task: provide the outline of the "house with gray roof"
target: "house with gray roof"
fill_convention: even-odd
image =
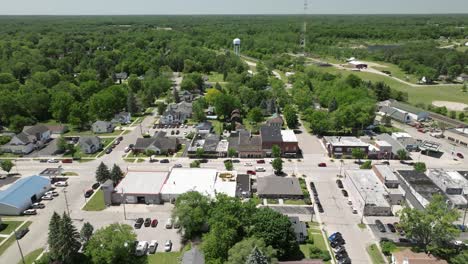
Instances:
[[[102,149],[102,145],[101,140],[99,137],[95,136],[83,136],[79,138],[78,144],[83,153],[88,154],[93,154],[97,152]]]
[[[131,122],[131,113],[127,112],[122,112],[115,114],[114,118],[110,121],[113,123],[126,124],[130,124]]]
[[[231,132],[231,133],[228,139],[229,147],[236,150],[240,158],[259,158],[265,156],[262,146],[262,139],[260,135],[254,135],[250,132],[243,129],[239,129],[239,130]]]
[[[25,126],[23,131],[14,136],[10,141],[10,142],[1,147],[0,149],[5,152],[19,154],[30,154],[33,150],[41,148],[48,142],[51,136],[51,131],[44,125],[39,124],[32,126]]]
[[[217,148],[219,143],[220,143],[220,136],[212,133],[197,133],[193,138],[187,150],[188,155],[191,156],[196,156],[196,153],[198,149],[203,149],[204,153],[204,155],[211,156],[218,156]]]
[[[389,116],[394,119],[401,122],[406,123],[413,121],[425,121],[429,119],[429,113],[426,111],[410,105],[394,100],[389,100],[378,103],[379,112]]]
[[[179,124],[183,123],[192,116],[192,103],[183,101],[177,104],[169,104],[166,110],[163,114],[160,119],[160,123],[163,124]]]
[[[110,133],[114,132],[114,128],[115,128],[114,124],[111,122],[98,120],[92,124],[92,132],[97,134],[104,133]]]
[[[260,198],[271,198],[275,199],[279,198],[296,199],[303,199],[304,197],[303,193],[301,189],[299,181],[297,178],[290,177],[269,176],[265,177],[257,177],[257,193]]]
[[[116,73],[114,74],[114,78],[115,82],[120,84],[124,81],[128,79],[128,73],[126,72],[119,72],[121,73]]]
[[[133,149],[134,152],[139,152],[152,151],[157,154],[176,153],[178,145],[178,140],[174,137],[170,137],[166,136],[166,132],[160,131],[150,138],[138,138]]]
[[[305,223],[299,220],[299,217],[295,216],[288,216],[289,220],[291,223],[291,227],[293,230],[296,236],[296,239],[298,243],[301,243],[307,240],[308,239],[308,235],[307,228]]]

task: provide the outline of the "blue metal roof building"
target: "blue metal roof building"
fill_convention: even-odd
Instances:
[[[51,188],[50,179],[44,177],[38,176],[30,176],[19,179],[15,182],[7,189],[3,191],[0,191],[0,215],[19,215],[25,210],[29,208],[33,202],[35,202],[47,191]]]

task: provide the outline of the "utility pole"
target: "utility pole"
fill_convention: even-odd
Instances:
[[[67,195],[66,196],[67,192],[66,187],[63,191],[64,195],[65,203],[67,211],[68,216],[70,217],[70,213],[68,204]]]
[[[15,237],[20,253],[22,259],[22,263],[25,264],[24,256],[20,245],[18,240],[16,230],[14,230],[14,233]]]
[[[123,201],[122,201],[124,213],[124,220],[127,220],[126,213],[126,209],[125,205],[126,201],[124,194],[124,191],[122,187],[122,197]]]

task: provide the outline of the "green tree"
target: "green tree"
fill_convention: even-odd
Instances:
[[[228,148],[228,153],[227,151],[228,158],[229,156],[232,160],[232,158],[237,156],[237,152],[236,149],[232,148]]]
[[[358,159],[359,164],[361,161],[365,156],[365,152],[360,148],[353,148],[351,153],[353,158],[356,159]]]
[[[232,171],[233,169],[233,165],[232,161],[228,160],[229,161],[224,162],[225,168],[227,171]]]
[[[296,237],[291,227],[291,223],[287,217],[269,208],[258,208],[252,216],[251,221],[251,226],[248,231],[249,236],[254,236],[265,241],[266,245],[271,246],[277,250],[278,256],[281,259],[291,256],[298,252],[298,245],[296,241]]]
[[[245,263],[248,264],[269,264],[268,259],[257,247],[254,247],[251,253],[248,257]]]
[[[124,174],[121,169],[118,165],[114,164],[111,171],[110,172],[110,179],[113,181],[114,185],[114,186],[118,184],[122,178],[123,178]]]
[[[313,133],[320,136],[331,129],[332,129],[332,124],[329,117],[327,112],[321,111],[313,111],[311,114],[306,117],[306,121],[310,124],[310,127]]]
[[[237,230],[233,223],[236,223],[236,220],[232,218],[226,219],[225,217],[224,221],[213,224],[210,229],[210,232],[203,236],[203,251],[208,262],[209,263],[224,263],[227,259],[228,255],[228,251],[238,240],[240,235]]]
[[[467,92],[467,83],[465,82],[462,87],[462,92],[465,93]]]
[[[400,161],[401,160],[407,160],[408,158],[408,154],[406,150],[404,149],[400,149],[397,151],[397,155]]]
[[[254,237],[249,238],[245,238],[241,241],[235,244],[228,252],[228,260],[226,264],[246,263],[247,259],[252,252],[253,249],[256,248],[264,254],[267,259],[267,263],[274,264],[279,262],[276,258],[276,250],[270,246],[266,246],[265,242],[261,239]]]
[[[297,111],[294,106],[290,105],[286,105],[286,106],[284,109],[284,114],[285,120],[289,128],[295,128],[297,127],[299,123],[297,113]]]
[[[259,123],[263,121],[263,115],[262,111],[259,107],[255,107],[249,110],[248,115],[247,115],[249,120],[254,123]]]
[[[385,115],[383,116],[382,117],[381,122],[385,125],[383,126],[390,127],[392,126],[392,121],[390,116],[386,115]]]
[[[175,206],[173,210],[173,214],[174,218],[178,217],[180,225],[183,231],[183,238],[190,239],[201,234],[208,220],[208,214],[210,207],[210,202],[209,198],[195,191],[191,191],[183,194],[178,197],[176,201]]]
[[[61,245],[61,237],[60,233],[61,223],[61,218],[59,214],[57,214],[54,210],[54,212],[49,223],[48,241],[49,247],[49,252],[52,259],[58,259],[60,253]]]
[[[455,264],[464,264],[468,263],[468,250],[465,249],[460,253],[454,257],[452,259],[451,257],[450,263]]]
[[[465,119],[465,114],[462,112],[460,112],[458,116],[458,118],[460,121],[464,121]]]
[[[133,243],[138,238],[130,225],[115,223],[100,229],[95,232],[89,241],[84,253],[94,263],[110,264],[127,263],[138,263],[138,261],[135,257]]]
[[[159,104],[158,102],[157,109],[158,115],[162,115],[166,109],[166,105],[165,104],[160,102]]]
[[[456,112],[454,111],[450,111],[449,113],[449,117],[453,119],[456,119]]]
[[[101,162],[96,171],[96,181],[102,183],[103,183],[107,180],[110,179],[110,172],[107,166],[102,162]]]
[[[72,263],[72,261],[76,256],[77,253],[81,246],[81,244],[79,241],[80,235],[76,228],[73,224],[71,219],[68,215],[64,213],[60,222],[60,236],[59,234],[60,248],[59,255],[58,259],[65,263]]]
[[[63,153],[64,152],[68,149],[68,145],[64,138],[62,136],[57,139],[57,150],[59,153]]]
[[[88,124],[89,120],[88,111],[86,105],[83,105],[78,103],[74,103],[70,108],[70,112],[68,118],[69,123],[76,128],[81,130],[85,128]]]
[[[206,115],[203,107],[201,102],[198,100],[193,103],[192,112],[193,119],[197,122],[202,122],[206,120]]]
[[[328,110],[330,113],[338,109],[338,101],[337,103],[336,98],[333,98],[330,102],[328,106]]]
[[[281,174],[282,172],[283,166],[283,162],[281,158],[275,158],[272,163],[272,166],[275,171],[275,174]]]
[[[194,160],[194,161],[190,163],[190,168],[200,168],[200,161],[198,160]]]
[[[281,157],[281,148],[277,145],[273,145],[272,148],[272,155],[274,158],[278,158]]]
[[[365,161],[360,167],[360,169],[371,169],[372,167],[372,163],[369,159],[368,161]]]
[[[61,91],[60,91],[53,94],[50,108],[53,116],[55,119],[61,122],[67,122],[70,112],[71,107],[75,101],[75,100],[71,94],[67,92]]]
[[[82,227],[80,231],[81,242],[82,241],[85,243],[87,243],[90,239],[92,236],[94,231],[94,227],[88,222],[85,222]]]
[[[445,202],[445,198],[440,195],[434,195],[430,203],[422,210],[406,207],[400,212],[400,227],[404,230],[407,237],[413,239],[425,250],[426,250],[430,244],[438,247],[444,247],[448,242],[453,240],[459,233],[459,230],[452,224],[459,218],[459,214],[457,210],[452,208]]]
[[[0,161],[0,168],[8,173],[10,172],[14,165],[12,161],[10,160],[4,160]]]
[[[136,98],[134,94],[132,89],[129,89],[127,94],[126,109],[126,110],[132,114],[134,114],[138,112],[139,111]]]
[[[416,162],[414,165],[414,169],[416,172],[420,172],[422,173],[426,171],[426,164],[423,162]]]
[[[197,148],[196,153],[197,154],[195,154],[197,158],[202,158],[205,154],[205,153],[203,148]]]

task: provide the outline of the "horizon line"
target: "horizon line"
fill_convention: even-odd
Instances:
[[[341,15],[345,16],[360,15],[370,16],[389,15],[468,15],[468,13],[458,13],[454,12],[452,13],[447,13],[312,13],[308,14],[298,13],[237,13],[221,13],[217,14],[215,13],[185,13],[163,14],[122,14],[118,13],[114,14],[66,14],[68,13],[60,14],[0,14],[0,17],[5,16],[65,16],[77,16],[75,17],[82,16],[288,16],[286,15],[295,16],[314,16],[325,15],[334,16]]]

